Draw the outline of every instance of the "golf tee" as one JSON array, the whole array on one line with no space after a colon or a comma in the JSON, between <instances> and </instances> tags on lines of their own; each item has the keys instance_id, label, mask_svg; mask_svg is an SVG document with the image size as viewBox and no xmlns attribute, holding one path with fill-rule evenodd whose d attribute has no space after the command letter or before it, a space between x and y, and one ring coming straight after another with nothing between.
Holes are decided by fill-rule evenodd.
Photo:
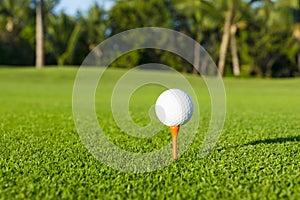
<instances>
[{"instance_id":1,"label":"golf tee","mask_svg":"<svg viewBox=\"0 0 300 200\"><path fill-rule=\"evenodd\" d=\"M170 129L172 136L172 148L173 146L172 153L173 159L176 160L178 158L177 153L177 139L179 131L179 128L181 127L177 126L171 126Z\"/></svg>"}]
</instances>

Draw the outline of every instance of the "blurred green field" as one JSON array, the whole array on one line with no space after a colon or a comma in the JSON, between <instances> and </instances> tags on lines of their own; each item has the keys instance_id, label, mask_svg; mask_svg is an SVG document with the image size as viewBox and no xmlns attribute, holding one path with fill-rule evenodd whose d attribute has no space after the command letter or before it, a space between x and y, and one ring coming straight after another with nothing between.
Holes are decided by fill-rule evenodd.
<instances>
[{"instance_id":1,"label":"blurred green field","mask_svg":"<svg viewBox=\"0 0 300 200\"><path fill-rule=\"evenodd\" d=\"M220 139L210 154L203 158L199 158L199 149L210 118L209 96L200 77L185 75L198 93L201 118L198 136L185 154L169 166L158 171L137 174L121 172L108 167L93 157L83 145L77 133L72 116L72 90L77 68L51 68L40 70L29 68L17 68L12 69L0 68L0 199L18 199L22 198L35 199L143 199L294 199L300 199L300 79L240 79L228 78L224 80L227 94L227 115L224 129ZM109 106L112 89L115 83L126 71L113 69L106 73L100 84L101 93L97 93L96 106L99 122L103 126L105 131L116 144L129 151L150 151L159 148L169 142L171 137L167 129L157 135L157 140L146 139L120 140L120 132L113 120ZM133 119L140 125L149 123L148 109L163 88L155 86L147 86L138 90L134 95L131 105Z\"/></svg>"}]
</instances>

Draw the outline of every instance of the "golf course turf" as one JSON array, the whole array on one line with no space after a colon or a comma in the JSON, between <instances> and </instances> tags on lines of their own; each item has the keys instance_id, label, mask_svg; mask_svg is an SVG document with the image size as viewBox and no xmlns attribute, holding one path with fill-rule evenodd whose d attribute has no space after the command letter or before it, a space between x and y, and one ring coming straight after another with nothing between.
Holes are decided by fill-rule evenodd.
<instances>
[{"instance_id":1,"label":"golf course turf","mask_svg":"<svg viewBox=\"0 0 300 200\"><path fill-rule=\"evenodd\" d=\"M179 159L163 169L145 173L127 173L113 169L105 165L92 156L81 141L75 126L72 113L72 97L73 85L78 68L64 68L50 67L40 70L29 68L0 68L0 199L68 199L72 198L81 199L300 199L300 79L261 79L225 78L224 82L227 96L227 106L226 119L222 135L210 153L203 158L199 157L200 148L208 127L211 113L209 94L201 77L193 75L184 75L195 90L199 100L200 112L199 130L191 146ZM153 137L147 138L134 138L123 133L114 122L110 106L110 97L115 84L126 71L124 70L111 69L106 72L100 82L95 99L98 119L105 133L115 144L128 151L135 152L149 152L162 147L171 142L171 135L167 127ZM156 85L148 85L137 90L130 101L130 112L134 121L141 126L147 125L149 121L148 111L164 88Z\"/></svg>"}]
</instances>

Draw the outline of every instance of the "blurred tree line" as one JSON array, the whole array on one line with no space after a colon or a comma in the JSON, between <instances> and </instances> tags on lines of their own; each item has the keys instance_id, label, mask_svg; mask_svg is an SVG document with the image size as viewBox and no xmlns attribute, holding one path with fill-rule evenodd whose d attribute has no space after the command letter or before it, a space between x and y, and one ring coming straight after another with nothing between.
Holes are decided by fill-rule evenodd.
<instances>
[{"instance_id":1,"label":"blurred tree line","mask_svg":"<svg viewBox=\"0 0 300 200\"><path fill-rule=\"evenodd\" d=\"M58 13L53 10L60 0L1 0L0 9L0 65L27 66L37 65L41 67L45 65L80 65L91 50L108 37L123 31L139 27L153 26L174 29L190 36L196 40L207 50L219 67L221 74L228 76L234 75L272 77L292 77L300 75L300 0L184 0L161 0L115 1L112 7L108 11L96 3L85 13L78 12L75 16L68 15L63 11ZM157 62L169 65L180 71L190 73L197 73L190 64L172 53L148 49L131 52L119 58L111 67L117 67L130 68L148 62Z\"/></svg>"}]
</instances>

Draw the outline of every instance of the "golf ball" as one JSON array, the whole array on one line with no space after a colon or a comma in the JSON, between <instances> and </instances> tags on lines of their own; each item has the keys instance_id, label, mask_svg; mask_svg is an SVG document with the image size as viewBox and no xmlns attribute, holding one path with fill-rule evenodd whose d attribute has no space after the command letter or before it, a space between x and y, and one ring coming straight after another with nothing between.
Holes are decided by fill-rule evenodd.
<instances>
[{"instance_id":1,"label":"golf ball","mask_svg":"<svg viewBox=\"0 0 300 200\"><path fill-rule=\"evenodd\" d=\"M194 109L193 103L189 95L185 92L179 89L170 89L165 91L158 97L158 98L156 102L155 109L156 114L159 120L164 124L168 126L179 126L185 124L192 117L193 111L193 107Z\"/></svg>"}]
</instances>

